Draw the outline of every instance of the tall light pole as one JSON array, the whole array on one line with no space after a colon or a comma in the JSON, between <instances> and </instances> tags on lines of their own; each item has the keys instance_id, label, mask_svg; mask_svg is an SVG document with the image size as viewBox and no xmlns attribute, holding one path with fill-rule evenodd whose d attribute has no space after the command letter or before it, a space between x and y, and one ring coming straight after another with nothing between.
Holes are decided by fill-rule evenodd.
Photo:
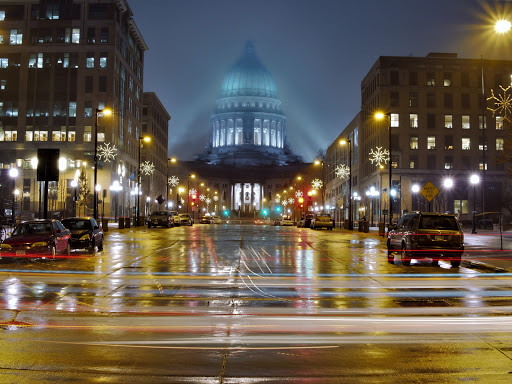
<instances>
[{"instance_id":1,"label":"tall light pole","mask_svg":"<svg viewBox=\"0 0 512 384\"><path fill-rule=\"evenodd\" d=\"M322 190L322 210L323 210L325 203L325 188L324 169L324 161L320 160L315 160L314 163L316 165L321 165L321 172Z\"/></svg>"},{"instance_id":2,"label":"tall light pole","mask_svg":"<svg viewBox=\"0 0 512 384\"><path fill-rule=\"evenodd\" d=\"M451 188L453 187L453 180L450 178L446 178L445 180L444 178L443 184L447 191L446 208L446 212L448 212L450 195Z\"/></svg>"},{"instance_id":3,"label":"tall light pole","mask_svg":"<svg viewBox=\"0 0 512 384\"><path fill-rule=\"evenodd\" d=\"M11 177L12 181L12 212L11 219L12 226L15 226L16 222L15 221L15 202L16 192L15 194L16 189L15 180L18 176L19 172L17 168L12 167L9 171L9 176Z\"/></svg>"},{"instance_id":4,"label":"tall light pole","mask_svg":"<svg viewBox=\"0 0 512 384\"><path fill-rule=\"evenodd\" d=\"M141 183L141 153L143 145L143 142L150 142L151 138L149 136L145 136L143 137L139 137L138 165L137 182L137 197L136 218L137 224L136 222L135 226L139 226L139 224L140 218L139 220L140 212L140 205Z\"/></svg>"},{"instance_id":5,"label":"tall light pole","mask_svg":"<svg viewBox=\"0 0 512 384\"><path fill-rule=\"evenodd\" d=\"M194 179L195 178L195 174L191 174L188 176L187 183L187 213L189 213L190 191L190 178Z\"/></svg>"},{"instance_id":6,"label":"tall light pole","mask_svg":"<svg viewBox=\"0 0 512 384\"><path fill-rule=\"evenodd\" d=\"M348 140L343 140L339 143L343 145L348 143L349 157L349 189L348 194L349 212L348 217L349 215L349 222L348 229L353 231L352 211L352 160L351 139L346 139Z\"/></svg>"},{"instance_id":7,"label":"tall light pole","mask_svg":"<svg viewBox=\"0 0 512 384\"><path fill-rule=\"evenodd\" d=\"M168 158L167 165L167 178L166 189L167 187L166 194L166 203L168 209L169 207L169 169L169 162L174 164L175 162L176 164L177 159L173 157L174 158Z\"/></svg>"},{"instance_id":8,"label":"tall light pole","mask_svg":"<svg viewBox=\"0 0 512 384\"><path fill-rule=\"evenodd\" d=\"M391 143L391 114L386 114L379 112L374 116L378 119L382 119L387 116L388 120L388 135L389 157L388 165L389 179L388 195L389 205L389 216L388 231L391 230L393 217L393 201L391 193L392 185L392 163L391 156L392 152Z\"/></svg>"},{"instance_id":9,"label":"tall light pole","mask_svg":"<svg viewBox=\"0 0 512 384\"><path fill-rule=\"evenodd\" d=\"M70 185L73 189L74 194L73 199L73 205L72 216L77 216L76 212L77 196L77 191L78 183L76 179L73 179Z\"/></svg>"},{"instance_id":10,"label":"tall light pole","mask_svg":"<svg viewBox=\"0 0 512 384\"><path fill-rule=\"evenodd\" d=\"M96 188L97 182L97 168L98 164L97 159L97 155L98 133L98 122L100 113L104 115L104 116L108 116L112 114L112 111L109 109L100 109L96 108L95 119L94 145L94 170L93 203L93 216L95 220L98 220L98 208L97 203L98 201Z\"/></svg>"},{"instance_id":11,"label":"tall light pole","mask_svg":"<svg viewBox=\"0 0 512 384\"><path fill-rule=\"evenodd\" d=\"M412 184L411 191L415 194L417 201L417 210L420 211L419 206L419 199L417 194L418 194L420 190L420 186L418 184L414 184L413 186Z\"/></svg>"},{"instance_id":12,"label":"tall light pole","mask_svg":"<svg viewBox=\"0 0 512 384\"><path fill-rule=\"evenodd\" d=\"M473 202L472 223L472 234L476 234L477 233L476 228L476 185L480 182L480 178L477 174L473 174L470 178L470 181L473 186Z\"/></svg>"}]
</instances>

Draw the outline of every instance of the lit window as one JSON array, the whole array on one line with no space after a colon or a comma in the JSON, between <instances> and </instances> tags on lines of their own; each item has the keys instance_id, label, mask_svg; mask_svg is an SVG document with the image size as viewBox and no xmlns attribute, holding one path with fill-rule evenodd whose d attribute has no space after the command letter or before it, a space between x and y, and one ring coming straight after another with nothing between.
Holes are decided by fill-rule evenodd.
<instances>
[{"instance_id":1,"label":"lit window","mask_svg":"<svg viewBox=\"0 0 512 384\"><path fill-rule=\"evenodd\" d=\"M390 121L391 127L399 127L399 114L393 114L392 112L391 117L391 123Z\"/></svg>"},{"instance_id":2,"label":"lit window","mask_svg":"<svg viewBox=\"0 0 512 384\"><path fill-rule=\"evenodd\" d=\"M13 45L18 45L22 44L23 34L21 29L11 29L10 34L10 44Z\"/></svg>"},{"instance_id":3,"label":"lit window","mask_svg":"<svg viewBox=\"0 0 512 384\"><path fill-rule=\"evenodd\" d=\"M485 166L486 167L484 167L484 163L482 162L480 162L479 165L479 170L485 170L483 169L485 168L486 171L487 169L487 163L485 163Z\"/></svg>"},{"instance_id":4,"label":"lit window","mask_svg":"<svg viewBox=\"0 0 512 384\"><path fill-rule=\"evenodd\" d=\"M74 28L72 29L71 38L71 43L76 44L78 44L80 39L80 29L78 28Z\"/></svg>"},{"instance_id":5,"label":"lit window","mask_svg":"<svg viewBox=\"0 0 512 384\"><path fill-rule=\"evenodd\" d=\"M34 141L39 141L44 142L48 141L48 131L35 131L34 134Z\"/></svg>"},{"instance_id":6,"label":"lit window","mask_svg":"<svg viewBox=\"0 0 512 384\"><path fill-rule=\"evenodd\" d=\"M445 72L444 74L444 78L443 85L446 87L450 87L452 84L452 74L449 72Z\"/></svg>"},{"instance_id":7,"label":"lit window","mask_svg":"<svg viewBox=\"0 0 512 384\"><path fill-rule=\"evenodd\" d=\"M504 139L499 137L497 137L496 140L496 149L497 151L501 151L504 150Z\"/></svg>"},{"instance_id":8,"label":"lit window","mask_svg":"<svg viewBox=\"0 0 512 384\"><path fill-rule=\"evenodd\" d=\"M470 138L462 138L462 150L470 150L471 148L470 142Z\"/></svg>"},{"instance_id":9,"label":"lit window","mask_svg":"<svg viewBox=\"0 0 512 384\"><path fill-rule=\"evenodd\" d=\"M4 44L4 37L1 33L0 35L0 45L3 44Z\"/></svg>"},{"instance_id":10,"label":"lit window","mask_svg":"<svg viewBox=\"0 0 512 384\"><path fill-rule=\"evenodd\" d=\"M4 141L9 142L17 141L17 131L4 131L0 130L0 141Z\"/></svg>"},{"instance_id":11,"label":"lit window","mask_svg":"<svg viewBox=\"0 0 512 384\"><path fill-rule=\"evenodd\" d=\"M446 170L453 169L453 163L452 161L449 161L445 162L445 164L444 169Z\"/></svg>"},{"instance_id":12,"label":"lit window","mask_svg":"<svg viewBox=\"0 0 512 384\"><path fill-rule=\"evenodd\" d=\"M105 133L98 132L97 137L98 142L104 142L105 140Z\"/></svg>"},{"instance_id":13,"label":"lit window","mask_svg":"<svg viewBox=\"0 0 512 384\"><path fill-rule=\"evenodd\" d=\"M8 66L8 58L0 58L0 68L7 68Z\"/></svg>"},{"instance_id":14,"label":"lit window","mask_svg":"<svg viewBox=\"0 0 512 384\"><path fill-rule=\"evenodd\" d=\"M5 19L5 10L0 10L0 21L4 21Z\"/></svg>"},{"instance_id":15,"label":"lit window","mask_svg":"<svg viewBox=\"0 0 512 384\"><path fill-rule=\"evenodd\" d=\"M68 131L68 141L71 142L75 142L75 140L76 132L74 131Z\"/></svg>"},{"instance_id":16,"label":"lit window","mask_svg":"<svg viewBox=\"0 0 512 384\"><path fill-rule=\"evenodd\" d=\"M470 116L468 115L462 115L462 129L470 129Z\"/></svg>"},{"instance_id":17,"label":"lit window","mask_svg":"<svg viewBox=\"0 0 512 384\"><path fill-rule=\"evenodd\" d=\"M411 169L415 169L415 161L411 161L413 160L409 161L409 168Z\"/></svg>"},{"instance_id":18,"label":"lit window","mask_svg":"<svg viewBox=\"0 0 512 384\"><path fill-rule=\"evenodd\" d=\"M427 139L427 149L431 150L435 149L435 144L436 139L435 136L428 136Z\"/></svg>"},{"instance_id":19,"label":"lit window","mask_svg":"<svg viewBox=\"0 0 512 384\"><path fill-rule=\"evenodd\" d=\"M444 118L444 127L447 128L453 128L453 116L451 115L445 115Z\"/></svg>"},{"instance_id":20,"label":"lit window","mask_svg":"<svg viewBox=\"0 0 512 384\"><path fill-rule=\"evenodd\" d=\"M107 53L101 53L100 55L100 59L99 64L100 68L107 68Z\"/></svg>"},{"instance_id":21,"label":"lit window","mask_svg":"<svg viewBox=\"0 0 512 384\"><path fill-rule=\"evenodd\" d=\"M504 128L504 117L502 116L496 116L496 130L503 130Z\"/></svg>"},{"instance_id":22,"label":"lit window","mask_svg":"<svg viewBox=\"0 0 512 384\"><path fill-rule=\"evenodd\" d=\"M76 107L76 102L70 102L69 105L69 117L76 117L76 111L77 105Z\"/></svg>"},{"instance_id":23,"label":"lit window","mask_svg":"<svg viewBox=\"0 0 512 384\"><path fill-rule=\"evenodd\" d=\"M413 128L418 128L418 114L410 114L410 127Z\"/></svg>"},{"instance_id":24,"label":"lit window","mask_svg":"<svg viewBox=\"0 0 512 384\"><path fill-rule=\"evenodd\" d=\"M461 214L468 214L468 200L454 200L454 211L457 215L460 211Z\"/></svg>"},{"instance_id":25,"label":"lit window","mask_svg":"<svg viewBox=\"0 0 512 384\"><path fill-rule=\"evenodd\" d=\"M53 131L52 134L52 141L56 142L61 141L61 138L60 131Z\"/></svg>"},{"instance_id":26,"label":"lit window","mask_svg":"<svg viewBox=\"0 0 512 384\"><path fill-rule=\"evenodd\" d=\"M84 126L84 132L83 141L86 142L91 142L92 138L92 132L91 134L92 128L91 126Z\"/></svg>"},{"instance_id":27,"label":"lit window","mask_svg":"<svg viewBox=\"0 0 512 384\"><path fill-rule=\"evenodd\" d=\"M89 68L94 68L94 53L89 53L87 54L86 63L86 67Z\"/></svg>"},{"instance_id":28,"label":"lit window","mask_svg":"<svg viewBox=\"0 0 512 384\"><path fill-rule=\"evenodd\" d=\"M25 141L28 142L32 142L34 138L33 131L26 131L25 136Z\"/></svg>"},{"instance_id":29,"label":"lit window","mask_svg":"<svg viewBox=\"0 0 512 384\"><path fill-rule=\"evenodd\" d=\"M418 144L418 137L410 137L410 149L415 150L419 149Z\"/></svg>"}]
</instances>

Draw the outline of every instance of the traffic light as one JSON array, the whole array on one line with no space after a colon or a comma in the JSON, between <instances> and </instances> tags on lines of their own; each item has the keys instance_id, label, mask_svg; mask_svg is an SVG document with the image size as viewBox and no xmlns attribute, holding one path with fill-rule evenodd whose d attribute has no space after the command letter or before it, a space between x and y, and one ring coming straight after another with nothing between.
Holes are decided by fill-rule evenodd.
<instances>
[{"instance_id":1,"label":"traffic light","mask_svg":"<svg viewBox=\"0 0 512 384\"><path fill-rule=\"evenodd\" d=\"M267 209L263 209L262 213L264 217L265 216L269 213L268 212Z\"/></svg>"},{"instance_id":2,"label":"traffic light","mask_svg":"<svg viewBox=\"0 0 512 384\"><path fill-rule=\"evenodd\" d=\"M276 209L277 212L281 212L281 208L279 205Z\"/></svg>"},{"instance_id":3,"label":"traffic light","mask_svg":"<svg viewBox=\"0 0 512 384\"><path fill-rule=\"evenodd\" d=\"M224 213L225 216L228 216L229 213L228 210L225 210Z\"/></svg>"},{"instance_id":4,"label":"traffic light","mask_svg":"<svg viewBox=\"0 0 512 384\"><path fill-rule=\"evenodd\" d=\"M304 200L303 197L300 197L298 200L299 203L302 204Z\"/></svg>"}]
</instances>

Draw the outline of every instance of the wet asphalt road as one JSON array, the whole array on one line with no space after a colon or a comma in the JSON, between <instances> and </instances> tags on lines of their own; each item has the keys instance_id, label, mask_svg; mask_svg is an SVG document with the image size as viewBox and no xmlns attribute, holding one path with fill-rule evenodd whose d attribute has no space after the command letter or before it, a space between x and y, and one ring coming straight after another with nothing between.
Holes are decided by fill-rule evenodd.
<instances>
[{"instance_id":1,"label":"wet asphalt road","mask_svg":"<svg viewBox=\"0 0 512 384\"><path fill-rule=\"evenodd\" d=\"M90 382L109 383L401 383L508 383L512 382L512 274L498 274L463 268L452 268L447 262L433 268L427 260L407 267L387 264L384 243L366 234L284 227L220 224L188 227L114 230L106 234L105 249L93 255L74 251L71 257L55 261L39 260L0 263L0 383Z\"/></svg>"}]
</instances>

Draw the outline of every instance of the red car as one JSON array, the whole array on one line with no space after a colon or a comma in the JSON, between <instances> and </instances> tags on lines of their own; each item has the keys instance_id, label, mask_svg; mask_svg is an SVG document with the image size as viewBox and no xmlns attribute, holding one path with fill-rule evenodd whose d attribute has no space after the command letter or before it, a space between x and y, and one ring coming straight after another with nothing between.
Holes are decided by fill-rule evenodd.
<instances>
[{"instance_id":1,"label":"red car","mask_svg":"<svg viewBox=\"0 0 512 384\"><path fill-rule=\"evenodd\" d=\"M56 254L60 253L69 255L71 251L71 236L70 231L66 229L60 221L56 220L34 220L18 224L10 237L3 242L0 247L0 258L35 258L48 257L55 258Z\"/></svg>"}]
</instances>

